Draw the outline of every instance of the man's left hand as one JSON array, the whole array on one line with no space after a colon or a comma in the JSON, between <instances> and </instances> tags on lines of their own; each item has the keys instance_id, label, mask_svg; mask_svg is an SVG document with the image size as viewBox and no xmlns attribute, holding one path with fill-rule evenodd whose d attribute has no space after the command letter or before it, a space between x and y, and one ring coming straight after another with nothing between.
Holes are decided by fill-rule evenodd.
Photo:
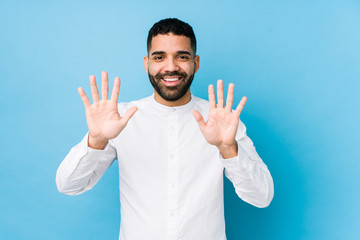
<instances>
[{"instance_id":1,"label":"man's left hand","mask_svg":"<svg viewBox=\"0 0 360 240\"><path fill-rule=\"evenodd\" d=\"M194 109L193 114L199 125L201 131L208 143L217 147L224 158L231 158L237 156L238 147L235 138L239 122L239 118L242 110L246 102L247 98L243 97L240 102L235 111L232 111L234 88L234 84L230 83L228 89L228 93L226 102L226 106L224 106L224 97L223 84L222 80L218 80L217 85L217 106L216 101L214 87L213 85L209 85L208 93L209 95L209 116L206 123L202 115Z\"/></svg>"}]
</instances>

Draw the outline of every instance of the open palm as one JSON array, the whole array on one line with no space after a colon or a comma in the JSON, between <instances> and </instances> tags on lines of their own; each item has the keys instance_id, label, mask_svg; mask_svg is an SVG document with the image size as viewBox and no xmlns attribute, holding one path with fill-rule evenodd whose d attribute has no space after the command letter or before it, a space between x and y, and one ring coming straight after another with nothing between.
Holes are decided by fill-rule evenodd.
<instances>
[{"instance_id":1,"label":"open palm","mask_svg":"<svg viewBox=\"0 0 360 240\"><path fill-rule=\"evenodd\" d=\"M96 80L94 76L90 76L90 83L93 102L92 105L81 86L78 90L80 96L84 104L86 111L86 118L89 131L89 146L91 147L100 149L104 147L109 140L115 138L124 128L129 120L138 109L135 107L129 108L122 118L118 112L117 104L120 87L120 79L116 76L111 97L112 98L108 99L108 75L106 71L102 72L101 96L101 100L99 100L99 93L96 84Z\"/></svg>"},{"instance_id":2,"label":"open palm","mask_svg":"<svg viewBox=\"0 0 360 240\"><path fill-rule=\"evenodd\" d=\"M246 102L247 98L243 97L235 111L232 111L233 100L234 90L234 84L229 84L228 93L226 103L226 108L224 105L224 99L223 84L221 80L218 80L217 85L217 96L218 104L216 105L215 93L213 85L210 85L208 90L209 94L209 116L206 122L204 120L202 116L198 111L194 110L193 114L199 125L201 131L208 143L214 145L218 147L225 147L233 145L235 141L236 132L238 127L240 114Z\"/></svg>"}]
</instances>

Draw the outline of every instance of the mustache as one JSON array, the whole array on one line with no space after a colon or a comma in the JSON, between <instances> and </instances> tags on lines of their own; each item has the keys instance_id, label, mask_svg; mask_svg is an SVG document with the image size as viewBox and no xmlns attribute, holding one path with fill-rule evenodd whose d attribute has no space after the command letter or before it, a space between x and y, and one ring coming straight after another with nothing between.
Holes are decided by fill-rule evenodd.
<instances>
[{"instance_id":1,"label":"mustache","mask_svg":"<svg viewBox=\"0 0 360 240\"><path fill-rule=\"evenodd\" d=\"M179 76L183 78L186 78L187 76L187 74L183 72L175 71L171 71L173 72L166 72L163 74L159 73L155 75L155 78L159 79L161 78L175 76Z\"/></svg>"}]
</instances>

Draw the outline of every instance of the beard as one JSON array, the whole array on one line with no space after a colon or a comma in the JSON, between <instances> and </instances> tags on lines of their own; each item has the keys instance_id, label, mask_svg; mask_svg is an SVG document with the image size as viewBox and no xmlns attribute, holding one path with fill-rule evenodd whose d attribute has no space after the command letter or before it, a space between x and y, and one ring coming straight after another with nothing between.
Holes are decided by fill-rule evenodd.
<instances>
[{"instance_id":1,"label":"beard","mask_svg":"<svg viewBox=\"0 0 360 240\"><path fill-rule=\"evenodd\" d=\"M175 101L180 99L185 95L188 90L189 89L194 77L195 72L195 70L193 74L189 75L184 72L174 71L172 72L167 72L163 74L159 73L154 76L149 73L148 74L151 83L155 90L161 97L167 101ZM178 85L174 86L167 86L162 83L162 79L165 77L169 77L172 76L179 76L182 78L181 81Z\"/></svg>"}]
</instances>

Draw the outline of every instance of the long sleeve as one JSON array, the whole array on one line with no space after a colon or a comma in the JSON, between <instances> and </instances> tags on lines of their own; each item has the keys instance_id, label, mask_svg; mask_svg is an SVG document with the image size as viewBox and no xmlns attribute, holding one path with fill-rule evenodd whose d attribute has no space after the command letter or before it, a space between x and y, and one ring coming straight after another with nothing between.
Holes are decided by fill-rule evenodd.
<instances>
[{"instance_id":1,"label":"long sleeve","mask_svg":"<svg viewBox=\"0 0 360 240\"><path fill-rule=\"evenodd\" d=\"M243 200L257 207L262 208L267 207L272 200L274 193L274 187L272 178L268 169L257 153L250 138L246 134L246 127L240 120L238 131L236 136L236 140L238 144L238 156L230 159L224 159L220 153L220 158L225 168L225 175L233 184L237 195Z\"/></svg>"},{"instance_id":2,"label":"long sleeve","mask_svg":"<svg viewBox=\"0 0 360 240\"><path fill-rule=\"evenodd\" d=\"M96 150L88 147L88 134L87 134L80 143L73 147L58 168L56 176L56 182L59 192L69 195L77 195L89 190L97 183L104 173L110 166L116 157L116 152L109 142L103 150Z\"/></svg>"}]
</instances>

